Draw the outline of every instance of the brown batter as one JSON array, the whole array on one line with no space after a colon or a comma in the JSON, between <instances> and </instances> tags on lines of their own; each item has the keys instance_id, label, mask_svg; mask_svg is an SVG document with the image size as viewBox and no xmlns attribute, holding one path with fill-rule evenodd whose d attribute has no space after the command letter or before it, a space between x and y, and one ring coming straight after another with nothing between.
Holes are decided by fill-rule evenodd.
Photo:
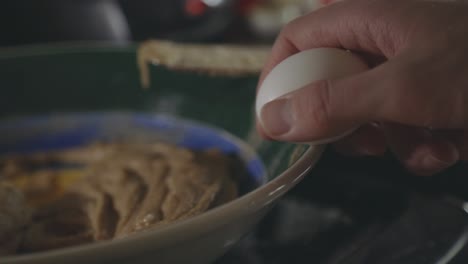
<instances>
[{"instance_id":1,"label":"brown batter","mask_svg":"<svg viewBox=\"0 0 468 264\"><path fill-rule=\"evenodd\" d=\"M32 217L23 230L14 232L21 237L15 249L7 252L30 252L70 246L94 241L120 238L145 229L159 227L197 215L237 197L238 191L233 159L214 150L196 152L162 143L150 144L114 144L99 144L63 152L48 153L0 159L0 174L3 179L12 183L25 195L30 208L34 209ZM70 169L60 170L48 168L33 172L31 168L43 164L62 162L85 165L80 169ZM36 202L41 193L46 196L40 202ZM24 203L20 208L27 208Z\"/></svg>"}]
</instances>

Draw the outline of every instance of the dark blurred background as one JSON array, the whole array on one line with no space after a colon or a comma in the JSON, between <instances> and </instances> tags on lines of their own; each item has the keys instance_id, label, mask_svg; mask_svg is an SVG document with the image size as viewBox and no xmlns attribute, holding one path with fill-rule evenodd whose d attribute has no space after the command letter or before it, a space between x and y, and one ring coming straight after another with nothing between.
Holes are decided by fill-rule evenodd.
<instances>
[{"instance_id":1,"label":"dark blurred background","mask_svg":"<svg viewBox=\"0 0 468 264\"><path fill-rule=\"evenodd\" d=\"M327 151L319 164L309 176L279 202L278 206L264 219L257 228L231 251L216 263L220 264L243 263L249 264L306 263L343 264L378 263L392 264L397 263L419 264L432 263L468 263L468 203L463 202L468 199L468 164L462 163L436 177L424 178L409 175L393 157L352 159ZM21 45L72 42L102 42L114 45L125 45L153 38L190 42L247 43L271 43L283 25L298 16L321 6L322 0L16 0L0 2L0 47Z\"/></svg>"},{"instance_id":2,"label":"dark blurred background","mask_svg":"<svg viewBox=\"0 0 468 264\"><path fill-rule=\"evenodd\" d=\"M198 42L268 42L272 40L282 24L299 15L316 7L319 0L40 0L17 0L13 1L3 1L0 5L0 46L7 46L55 42L88 41L110 42L116 44L122 44L154 38Z\"/></svg>"}]
</instances>

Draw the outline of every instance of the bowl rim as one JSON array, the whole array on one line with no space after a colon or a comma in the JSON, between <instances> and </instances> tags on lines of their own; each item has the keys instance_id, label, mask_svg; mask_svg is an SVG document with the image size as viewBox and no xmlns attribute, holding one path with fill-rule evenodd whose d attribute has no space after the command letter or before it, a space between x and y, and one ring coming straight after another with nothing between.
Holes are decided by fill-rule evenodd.
<instances>
[{"instance_id":1,"label":"bowl rim","mask_svg":"<svg viewBox=\"0 0 468 264\"><path fill-rule=\"evenodd\" d=\"M273 205L276 200L283 195L302 180L319 160L325 148L325 145L311 146L289 167L270 181L266 182L243 196L196 216L172 224L165 227L134 234L128 237L107 241L97 242L41 252L22 255L7 256L0 258L0 263L32 263L36 261L50 261L67 257L79 257L84 255L89 256L96 254L116 254L116 252L131 252L138 248L143 249L148 246L148 241L151 241L151 247L155 248L176 243L184 239L189 234L197 236L203 235L206 231L226 224L240 217L246 216L251 212L257 211L267 206ZM4 59L33 56L43 56L59 54L90 52L113 52L132 53L136 52L135 45L126 47L111 45L94 46L88 43L83 45L79 44L53 45L31 45L19 47L0 49L0 60Z\"/></svg>"}]
</instances>

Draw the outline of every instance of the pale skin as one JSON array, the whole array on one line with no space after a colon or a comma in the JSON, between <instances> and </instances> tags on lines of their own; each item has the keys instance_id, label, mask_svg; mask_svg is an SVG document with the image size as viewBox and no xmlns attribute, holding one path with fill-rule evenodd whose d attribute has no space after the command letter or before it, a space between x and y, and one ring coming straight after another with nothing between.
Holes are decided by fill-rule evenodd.
<instances>
[{"instance_id":1,"label":"pale skin","mask_svg":"<svg viewBox=\"0 0 468 264\"><path fill-rule=\"evenodd\" d=\"M264 106L258 128L261 135L272 140L295 142L305 142L338 135L356 126L360 127L356 132L332 145L339 151L349 155L383 155L387 150L392 151L407 169L418 175L432 175L447 169L460 160L468 160L468 1L440 0L346 0L331 4L293 21L282 30L273 47L271 55L260 77L260 83L273 67L286 58L300 51L320 47L331 47L349 50L361 56L371 67L364 73L340 79L317 81Z\"/></svg>"}]
</instances>

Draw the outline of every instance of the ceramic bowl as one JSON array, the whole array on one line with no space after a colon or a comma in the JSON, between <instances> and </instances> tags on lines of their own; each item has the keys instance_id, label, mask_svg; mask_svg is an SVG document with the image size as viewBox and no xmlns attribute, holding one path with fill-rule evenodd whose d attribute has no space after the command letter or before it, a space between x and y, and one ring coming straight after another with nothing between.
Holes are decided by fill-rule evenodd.
<instances>
[{"instance_id":1,"label":"ceramic bowl","mask_svg":"<svg viewBox=\"0 0 468 264\"><path fill-rule=\"evenodd\" d=\"M160 65L151 67L150 72L152 81L149 89L141 89L136 59L136 47L73 46L18 48L0 51L0 85L2 92L0 99L0 153L60 148L84 143L88 140L110 135L125 136L139 134L135 131L147 131L146 135L158 137L190 147L205 147L211 144L239 154L247 165L256 183L255 188L249 190L233 201L186 220L181 221L162 228L139 233L122 239L95 243L38 253L0 258L0 263L199 263L210 263L223 254L252 229L273 206L277 200L303 178L321 156L323 146L296 145L262 140L255 131L254 104L257 75L227 76L172 70Z\"/></svg>"}]
</instances>

